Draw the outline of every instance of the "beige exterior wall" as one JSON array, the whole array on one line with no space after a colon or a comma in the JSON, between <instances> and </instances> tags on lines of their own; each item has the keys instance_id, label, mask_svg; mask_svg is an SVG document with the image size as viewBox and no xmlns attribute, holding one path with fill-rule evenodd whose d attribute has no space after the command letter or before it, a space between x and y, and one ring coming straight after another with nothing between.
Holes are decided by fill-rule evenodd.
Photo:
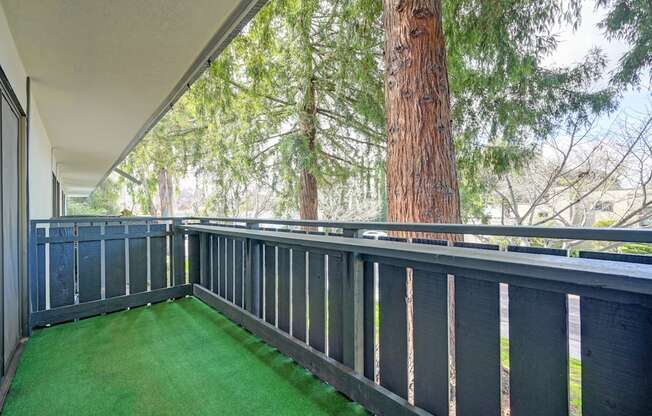
<instances>
[{"instance_id":1,"label":"beige exterior wall","mask_svg":"<svg viewBox=\"0 0 652 416\"><path fill-rule=\"evenodd\" d=\"M38 106L32 96L31 109L30 138L29 148L30 204L30 219L49 218L52 214L51 210L52 204L51 175L57 166L52 155L52 147L38 110ZM12 35L10 31L2 5L0 3L0 64L6 75L24 110L27 111L26 73L18 52Z\"/></svg>"}]
</instances>

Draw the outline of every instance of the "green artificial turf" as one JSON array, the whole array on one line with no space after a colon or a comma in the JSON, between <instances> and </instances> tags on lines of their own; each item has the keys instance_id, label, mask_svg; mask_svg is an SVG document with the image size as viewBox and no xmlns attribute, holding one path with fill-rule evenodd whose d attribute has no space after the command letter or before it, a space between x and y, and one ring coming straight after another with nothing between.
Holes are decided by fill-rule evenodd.
<instances>
[{"instance_id":1,"label":"green artificial turf","mask_svg":"<svg viewBox=\"0 0 652 416\"><path fill-rule=\"evenodd\" d=\"M88 319L36 331L26 345L2 415L239 415L326 415L367 414L362 407L349 401L331 387L320 381L288 358L231 322L195 298L187 298Z\"/></svg>"}]
</instances>

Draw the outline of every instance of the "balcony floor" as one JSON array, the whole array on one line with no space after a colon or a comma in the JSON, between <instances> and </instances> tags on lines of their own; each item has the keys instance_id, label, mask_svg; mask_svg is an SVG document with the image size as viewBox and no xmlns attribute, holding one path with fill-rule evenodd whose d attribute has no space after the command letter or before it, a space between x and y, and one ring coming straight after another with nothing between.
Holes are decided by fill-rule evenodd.
<instances>
[{"instance_id":1,"label":"balcony floor","mask_svg":"<svg viewBox=\"0 0 652 416\"><path fill-rule=\"evenodd\" d=\"M362 407L350 401L281 354L195 298L187 298L88 319L35 331L26 346L3 411L3 415L179 415L324 415L367 414Z\"/></svg>"}]
</instances>

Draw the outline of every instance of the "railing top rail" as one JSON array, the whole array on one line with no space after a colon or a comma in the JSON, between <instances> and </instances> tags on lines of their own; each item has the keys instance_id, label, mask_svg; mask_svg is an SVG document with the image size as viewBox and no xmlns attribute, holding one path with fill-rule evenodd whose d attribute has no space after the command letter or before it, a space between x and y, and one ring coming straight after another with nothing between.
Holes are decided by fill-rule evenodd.
<instances>
[{"instance_id":1,"label":"railing top rail","mask_svg":"<svg viewBox=\"0 0 652 416\"><path fill-rule=\"evenodd\" d=\"M188 219L185 217L162 217L140 216L73 216L69 217L59 217L47 219L32 219L31 224L58 224L100 222L114 222L121 221L125 222L144 221L182 221Z\"/></svg>"},{"instance_id":2,"label":"railing top rail","mask_svg":"<svg viewBox=\"0 0 652 416\"><path fill-rule=\"evenodd\" d=\"M502 275L515 275L554 282L578 285L601 289L607 289L652 295L652 265L639 264L525 253L492 251L477 249L402 243L398 242L303 234L243 229L206 225L183 225L178 227L186 230L230 236L323 250L353 252L366 255L391 258L403 261L438 265L450 268L479 270Z\"/></svg>"},{"instance_id":3,"label":"railing top rail","mask_svg":"<svg viewBox=\"0 0 652 416\"><path fill-rule=\"evenodd\" d=\"M305 226L365 230L402 231L430 233L469 234L501 236L547 238L556 239L652 243L652 229L640 228L555 227L460 224L408 223L369 222L341 221L299 220L252 218L233 218L219 217L215 218L197 217L190 217L186 219L229 222L249 224L270 224L292 226Z\"/></svg>"},{"instance_id":4,"label":"railing top rail","mask_svg":"<svg viewBox=\"0 0 652 416\"><path fill-rule=\"evenodd\" d=\"M625 242L652 243L652 228L620 228L568 227L514 226L499 225L408 223L344 221L298 220L262 218L195 217L130 217L112 216L62 217L57 218L32 220L32 224L55 224L70 223L156 221L210 221L239 223L249 225L257 225L264 224L288 226L320 227L335 228L347 230L372 230L418 232L422 233L459 234L538 238L572 240Z\"/></svg>"}]
</instances>

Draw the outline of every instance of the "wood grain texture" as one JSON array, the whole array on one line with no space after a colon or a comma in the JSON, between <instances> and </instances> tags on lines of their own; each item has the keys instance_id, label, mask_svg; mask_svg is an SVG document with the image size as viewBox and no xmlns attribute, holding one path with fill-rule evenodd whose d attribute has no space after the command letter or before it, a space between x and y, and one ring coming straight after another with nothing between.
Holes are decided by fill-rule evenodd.
<instances>
[{"instance_id":1,"label":"wood grain texture","mask_svg":"<svg viewBox=\"0 0 652 416\"><path fill-rule=\"evenodd\" d=\"M129 244L129 293L139 293L147 290L147 240L144 238L130 238L128 242ZM128 225L128 232L138 232L142 233L147 231L147 225Z\"/></svg>"},{"instance_id":2,"label":"wood grain texture","mask_svg":"<svg viewBox=\"0 0 652 416\"><path fill-rule=\"evenodd\" d=\"M413 293L414 385L415 405L424 409L436 415L448 415L449 410L448 339L448 285L447 275L420 270L414 270L413 277Z\"/></svg>"},{"instance_id":3,"label":"wood grain texture","mask_svg":"<svg viewBox=\"0 0 652 416\"><path fill-rule=\"evenodd\" d=\"M406 268L380 263L379 268L379 299L380 305L379 309L380 352L380 384L401 397L407 398L407 387L408 383L407 372L407 339Z\"/></svg>"},{"instance_id":4,"label":"wood grain texture","mask_svg":"<svg viewBox=\"0 0 652 416\"><path fill-rule=\"evenodd\" d=\"M298 249L292 249L292 335L296 338L304 342L306 341L307 319L306 288L306 252Z\"/></svg>"},{"instance_id":5,"label":"wood grain texture","mask_svg":"<svg viewBox=\"0 0 652 416\"><path fill-rule=\"evenodd\" d=\"M568 401L568 337L567 296L563 294L543 291L509 285L509 310L510 400L511 416L528 416L567 415L569 410Z\"/></svg>"},{"instance_id":6,"label":"wood grain texture","mask_svg":"<svg viewBox=\"0 0 652 416\"><path fill-rule=\"evenodd\" d=\"M271 245L264 245L265 269L265 289L264 291L265 295L265 320L272 325L276 325L276 247Z\"/></svg>"},{"instance_id":7,"label":"wood grain texture","mask_svg":"<svg viewBox=\"0 0 652 416\"><path fill-rule=\"evenodd\" d=\"M499 415L501 410L500 338L499 319L499 283L488 282L455 276L455 329L456 385L456 403L458 416Z\"/></svg>"},{"instance_id":8,"label":"wood grain texture","mask_svg":"<svg viewBox=\"0 0 652 416\"><path fill-rule=\"evenodd\" d=\"M125 242L124 238L117 240L105 240L105 297L108 298L118 296L122 296L126 294L126 271ZM125 226L121 225L105 226L105 235L125 233Z\"/></svg>"},{"instance_id":9,"label":"wood grain texture","mask_svg":"<svg viewBox=\"0 0 652 416\"><path fill-rule=\"evenodd\" d=\"M325 262L324 255L311 252L309 254L309 274L308 278L309 284L309 345L321 352L326 352L325 315L325 286L326 282L325 273Z\"/></svg>"},{"instance_id":10,"label":"wood grain texture","mask_svg":"<svg viewBox=\"0 0 652 416\"><path fill-rule=\"evenodd\" d=\"M582 365L582 411L584 415L599 416L652 415L652 310L638 305L621 304L583 297L580 302Z\"/></svg>"},{"instance_id":11,"label":"wood grain texture","mask_svg":"<svg viewBox=\"0 0 652 416\"><path fill-rule=\"evenodd\" d=\"M86 242L80 242L78 246L78 260L79 302L81 303L96 300L101 298L101 241L88 241ZM78 232L79 236L99 236L101 233L101 227L97 226L87 226L83 227L79 227Z\"/></svg>"},{"instance_id":12,"label":"wood grain texture","mask_svg":"<svg viewBox=\"0 0 652 416\"><path fill-rule=\"evenodd\" d=\"M290 333L290 250L287 248L277 247L278 273L277 277L278 283L277 293L278 299L278 303L277 307L278 311L278 327L286 333Z\"/></svg>"},{"instance_id":13,"label":"wood grain texture","mask_svg":"<svg viewBox=\"0 0 652 416\"><path fill-rule=\"evenodd\" d=\"M343 262L343 256L328 255L328 318L328 356L342 363L343 361L343 273L345 269Z\"/></svg>"},{"instance_id":14,"label":"wood grain texture","mask_svg":"<svg viewBox=\"0 0 652 416\"><path fill-rule=\"evenodd\" d=\"M50 308L56 308L62 306L74 304L74 263L75 263L73 243L53 243L49 245L49 260L49 276ZM61 228L50 228L50 235L57 236L67 236L72 237L73 233L73 229L69 227L63 227Z\"/></svg>"}]
</instances>

